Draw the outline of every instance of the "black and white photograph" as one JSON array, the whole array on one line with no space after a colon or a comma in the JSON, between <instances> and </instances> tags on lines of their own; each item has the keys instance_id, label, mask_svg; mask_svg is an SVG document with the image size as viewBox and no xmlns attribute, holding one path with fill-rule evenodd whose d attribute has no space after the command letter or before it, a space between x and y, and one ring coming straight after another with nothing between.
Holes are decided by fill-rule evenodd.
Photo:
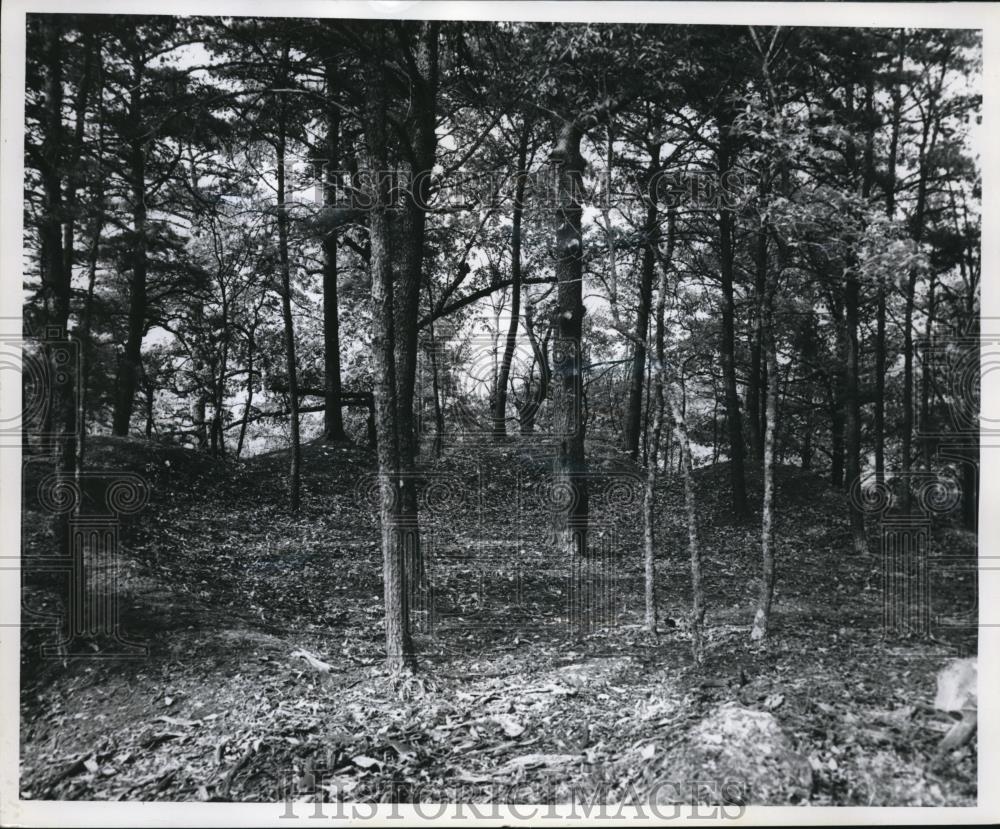
<instances>
[{"instance_id":1,"label":"black and white photograph","mask_svg":"<svg viewBox=\"0 0 1000 829\"><path fill-rule=\"evenodd\" d=\"M997 669L977 655L997 648L996 503L988 450L1000 451L995 367L1000 365L996 238L996 128L998 4L682 3L46 3L23 0L4 9L0 436L2 545L2 826L354 824L703 822L854 823L997 820Z\"/></svg>"}]
</instances>

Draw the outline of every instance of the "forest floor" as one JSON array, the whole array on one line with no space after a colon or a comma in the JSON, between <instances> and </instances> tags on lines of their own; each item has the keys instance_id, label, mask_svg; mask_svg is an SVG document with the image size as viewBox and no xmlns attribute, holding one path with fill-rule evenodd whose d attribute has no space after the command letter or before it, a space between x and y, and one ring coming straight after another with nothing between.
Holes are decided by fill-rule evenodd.
<instances>
[{"instance_id":1,"label":"forest floor","mask_svg":"<svg viewBox=\"0 0 1000 829\"><path fill-rule=\"evenodd\" d=\"M148 647L145 658L107 658L103 644L86 655L38 656L54 632L40 624L22 628L21 794L24 799L273 801L311 798L314 784L330 799L355 801L486 802L516 791L515 802L560 802L572 791L599 791L608 802L647 790L664 772L659 764L701 720L727 701L772 714L812 771L809 805L972 805L976 799L976 740L944 759L934 756L948 718L931 709L936 672L948 657L975 648L975 631L956 627L929 641L882 636L881 558L851 557L844 496L818 477L789 467L777 469L777 587L772 636L763 650L748 644L759 573L759 517L739 525L729 519L727 469L720 464L696 471L708 611L704 665L693 663L687 622L689 572L680 480L663 480L658 531L659 636L643 633L640 496L630 472L611 457L592 460L592 544L602 552L573 572L546 552L544 511L545 460L524 447L458 449L422 468L422 532L430 591L414 601L419 671L394 685L383 668L381 565L370 452L357 446L304 446L303 506L293 518L286 506L287 453L275 453L240 463L212 461L192 452L123 439L93 439L88 446L95 469L135 471L151 483L150 503L121 526L120 620L125 636ZM52 609L59 591L49 575L31 573L31 556L52 551L53 533L34 495L43 467L25 464L25 623ZM955 570L934 576L934 613L955 618L974 603L974 573ZM934 529L936 550L975 556L976 537L943 525ZM759 503L759 470L750 474L751 496ZM871 549L879 550L878 528L872 527ZM703 769L691 768L689 780L704 779Z\"/></svg>"}]
</instances>

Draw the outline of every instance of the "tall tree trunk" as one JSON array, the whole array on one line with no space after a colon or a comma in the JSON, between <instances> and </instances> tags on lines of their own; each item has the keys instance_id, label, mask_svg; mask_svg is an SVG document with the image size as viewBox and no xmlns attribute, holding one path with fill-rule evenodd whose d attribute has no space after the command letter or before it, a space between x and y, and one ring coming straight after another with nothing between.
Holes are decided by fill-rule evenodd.
<instances>
[{"instance_id":1,"label":"tall tree trunk","mask_svg":"<svg viewBox=\"0 0 1000 829\"><path fill-rule=\"evenodd\" d=\"M422 277L427 205L430 199L430 183L436 155L436 116L438 85L438 57L439 23L427 20L421 26L414 62L417 72L411 87L416 121L412 138L411 183L412 193L404 202L398 235L401 258L394 306L397 425L401 468L402 508L406 523L416 526L418 510L414 473L418 446L414 410L418 341L419 296ZM418 532L414 531L407 538L406 568L408 584L415 590L424 583L424 571Z\"/></svg>"},{"instance_id":2,"label":"tall tree trunk","mask_svg":"<svg viewBox=\"0 0 1000 829\"><path fill-rule=\"evenodd\" d=\"M324 440L334 442L346 441L341 402L342 386L340 357L338 291L337 230L333 229L323 239L324 374L325 379ZM338 106L332 103L327 110L327 127L324 184L326 205L334 205L338 186L340 111ZM330 58L325 64L326 86L326 95L332 101L337 85L336 62Z\"/></svg>"},{"instance_id":3,"label":"tall tree trunk","mask_svg":"<svg viewBox=\"0 0 1000 829\"><path fill-rule=\"evenodd\" d=\"M861 413L860 398L858 312L860 288L856 268L852 266L848 269L845 294L846 332L846 389L845 400L846 484L848 491L861 476ZM861 506L852 497L849 501L850 522L854 554L863 555L868 553L864 517Z\"/></svg>"},{"instance_id":4,"label":"tall tree trunk","mask_svg":"<svg viewBox=\"0 0 1000 829\"><path fill-rule=\"evenodd\" d=\"M644 579L645 629L652 633L656 633L657 621L655 577L655 526L656 504L655 491L657 475L657 463L665 409L662 371L656 371L653 391L654 403L653 425L649 452L652 462L647 464L643 503L644 554Z\"/></svg>"},{"instance_id":5,"label":"tall tree trunk","mask_svg":"<svg viewBox=\"0 0 1000 829\"><path fill-rule=\"evenodd\" d=\"M518 145L517 169L512 221L511 242L511 272L512 280L510 318L503 355L499 368L494 396L493 429L494 440L503 440L507 437L506 422L506 413L511 367L516 346L517 332L520 320L521 284L521 233L524 193L527 174L527 152L530 133L530 123L526 120L523 126Z\"/></svg>"},{"instance_id":6,"label":"tall tree trunk","mask_svg":"<svg viewBox=\"0 0 1000 829\"><path fill-rule=\"evenodd\" d=\"M700 664L704 657L703 635L705 611L704 589L702 579L700 548L698 537L697 508L693 471L693 463L684 405L668 387L668 398L674 421L674 433L677 439L685 502L685 514L688 536L689 562L691 574L692 601L691 618L692 652L694 660Z\"/></svg>"},{"instance_id":7,"label":"tall tree trunk","mask_svg":"<svg viewBox=\"0 0 1000 829\"><path fill-rule=\"evenodd\" d=\"M666 380L665 351L665 311L667 287L667 266L661 266L655 313L655 378L653 390L654 408L652 433L648 448L643 506L644 542L644 570L645 626L648 631L655 633L657 624L655 578L655 525L656 503L655 492L665 405L665 395L664 388ZM671 210L668 237L667 263L672 259L674 234L674 214ZM651 254L652 238L647 240L647 252ZM648 332L644 329L641 336L645 338ZM641 344L636 338L635 345Z\"/></svg>"},{"instance_id":8,"label":"tall tree trunk","mask_svg":"<svg viewBox=\"0 0 1000 829\"><path fill-rule=\"evenodd\" d=\"M129 144L129 175L132 199L131 279L130 284L126 343L119 369L112 429L114 435L123 436L128 434L136 391L141 373L141 347L145 329L147 296L147 222L145 156L145 135L143 131L143 65L141 57L137 54L132 59L133 83L129 103L129 117L132 133Z\"/></svg>"},{"instance_id":9,"label":"tall tree trunk","mask_svg":"<svg viewBox=\"0 0 1000 829\"><path fill-rule=\"evenodd\" d=\"M937 285L936 274L932 273L928 293L927 314L925 338L925 348L921 363L921 396L920 421L921 445L924 469L930 471L934 444L934 440L931 434L930 407L931 366L928 357L933 350L933 331L936 314L936 289Z\"/></svg>"},{"instance_id":10,"label":"tall tree trunk","mask_svg":"<svg viewBox=\"0 0 1000 829\"><path fill-rule=\"evenodd\" d=\"M902 506L908 512L910 504L910 472L912 465L912 442L915 405L913 367L913 320L917 282L920 273L915 266L910 268L905 288L904 337L904 372L902 440L902 475L904 482ZM936 99L931 102L923 125L918 155L918 176L916 202L911 222L912 235L918 250L923 240L929 179L932 169L928 160L933 154L936 146L940 123ZM944 76L944 68L934 96L939 95Z\"/></svg>"},{"instance_id":11,"label":"tall tree trunk","mask_svg":"<svg viewBox=\"0 0 1000 829\"><path fill-rule=\"evenodd\" d=\"M525 331L533 352L534 358L539 368L539 384L534 394L526 397L524 404L518 414L519 418L519 430L521 434L533 434L538 412L548 395L551 378L551 373L547 354L549 333L548 331L540 344L534 330L534 305L529 292L525 294L524 323Z\"/></svg>"},{"instance_id":12,"label":"tall tree trunk","mask_svg":"<svg viewBox=\"0 0 1000 829\"><path fill-rule=\"evenodd\" d=\"M624 450L634 462L638 460L640 437L642 430L642 410L644 379L646 372L646 349L655 265L655 246L658 242L658 212L655 200L650 199L647 209L644 226L644 245L641 266L639 293L639 304L637 310L624 428ZM653 143L648 147L650 159L646 188L648 192L660 168L661 144Z\"/></svg>"},{"instance_id":13,"label":"tall tree trunk","mask_svg":"<svg viewBox=\"0 0 1000 829\"><path fill-rule=\"evenodd\" d=\"M413 667L413 649L409 632L407 577L405 563L408 534L417 532L417 526L408 526L399 489L403 481L401 464L398 414L395 330L395 291L386 208L389 195L384 177L374 173L388 169L384 59L386 45L383 27L376 22L372 67L373 82L368 85L366 136L369 158L375 188L369 220L371 274L372 278L372 354L379 482L381 498L380 512L382 537L386 651L386 664L392 675L398 675L406 666Z\"/></svg>"},{"instance_id":14,"label":"tall tree trunk","mask_svg":"<svg viewBox=\"0 0 1000 829\"><path fill-rule=\"evenodd\" d=\"M252 405L254 385L254 372L255 338L256 320L248 332L247 355L247 378L246 401L237 444L234 457L239 460L243 449L248 421Z\"/></svg>"},{"instance_id":15,"label":"tall tree trunk","mask_svg":"<svg viewBox=\"0 0 1000 829\"><path fill-rule=\"evenodd\" d=\"M58 339L49 345L51 387L49 391L50 425L54 433L53 456L55 475L66 475L74 470L76 459L76 410L74 389L77 379L72 360L73 348L69 325L71 303L72 251L65 251L62 225L66 206L63 199L65 150L62 114L64 47L61 15L46 15L44 24L45 62L45 80L44 135L40 154L44 208L40 229L42 280L43 292L50 304L49 324L56 329ZM63 512L56 515L56 530L61 554L70 556L69 515ZM82 574L82 560L74 561L74 573ZM71 580L70 590L83 588Z\"/></svg>"},{"instance_id":16,"label":"tall tree trunk","mask_svg":"<svg viewBox=\"0 0 1000 829\"><path fill-rule=\"evenodd\" d=\"M773 286L768 293L766 312L766 343L768 372L771 379L767 391L767 422L764 445L763 472L762 524L761 535L762 567L761 590L751 632L751 641L760 641L768 636L775 581L774 525L775 521L774 474L775 432L777 413L778 379L776 335L774 323L773 300Z\"/></svg>"},{"instance_id":17,"label":"tall tree trunk","mask_svg":"<svg viewBox=\"0 0 1000 829\"><path fill-rule=\"evenodd\" d=\"M750 444L755 460L763 460L763 433L766 419L761 404L761 392L764 369L762 365L762 350L764 299L764 293L766 282L767 254L767 225L762 222L758 233L755 254L755 278L754 287L756 302L754 331L750 354L750 370L747 388L747 422Z\"/></svg>"},{"instance_id":18,"label":"tall tree trunk","mask_svg":"<svg viewBox=\"0 0 1000 829\"><path fill-rule=\"evenodd\" d=\"M290 411L291 451L289 486L289 502L291 513L297 513L300 505L301 455L299 413L299 401L294 324L291 303L291 281L288 242L288 217L285 204L286 127L287 104L285 94L280 92L277 142L276 143L276 159L277 219L279 242L279 259L281 283L281 301ZM289 56L289 46L286 40L283 46L279 84L282 89L286 86Z\"/></svg>"},{"instance_id":19,"label":"tall tree trunk","mask_svg":"<svg viewBox=\"0 0 1000 829\"><path fill-rule=\"evenodd\" d=\"M582 132L576 123L568 122L560 128L556 146L551 156L556 172L557 198L555 247L557 258L555 268L558 302L557 340L553 344L553 371L555 381L553 391L553 430L559 443L555 463L552 492L554 541L556 550L572 558L585 555L587 548L588 496L586 481L585 432L582 368L582 328L584 309L582 287L582 174L585 164L580 152Z\"/></svg>"},{"instance_id":20,"label":"tall tree trunk","mask_svg":"<svg viewBox=\"0 0 1000 829\"><path fill-rule=\"evenodd\" d=\"M438 458L442 455L445 427L444 416L441 403L440 384L440 370L438 362L437 345L433 316L432 315L428 325L429 337L429 348L432 376L432 385L435 427L435 435L432 450L434 457ZM434 304L433 284L431 279L428 279L427 285L429 309L433 310Z\"/></svg>"},{"instance_id":21,"label":"tall tree trunk","mask_svg":"<svg viewBox=\"0 0 1000 829\"><path fill-rule=\"evenodd\" d=\"M886 344L886 286L881 274L878 279L876 303L875 387L875 400L873 424L873 432L876 482L881 485L885 477L885 377L887 369Z\"/></svg>"},{"instance_id":22,"label":"tall tree trunk","mask_svg":"<svg viewBox=\"0 0 1000 829\"><path fill-rule=\"evenodd\" d=\"M723 298L722 309L722 334L721 357L725 387L726 412L728 429L733 512L737 519L745 519L748 514L748 509L745 484L743 436L735 364L735 310L734 287L733 210L722 203L719 212L720 253L720 272ZM733 164L734 151L732 134L733 124L732 114L726 110L719 118L718 171L723 180Z\"/></svg>"},{"instance_id":23,"label":"tall tree trunk","mask_svg":"<svg viewBox=\"0 0 1000 829\"><path fill-rule=\"evenodd\" d=\"M830 380L831 386L829 393L829 405L831 417L831 464L830 477L832 485L840 489L844 488L845 457L843 389L842 375L840 373Z\"/></svg>"}]
</instances>

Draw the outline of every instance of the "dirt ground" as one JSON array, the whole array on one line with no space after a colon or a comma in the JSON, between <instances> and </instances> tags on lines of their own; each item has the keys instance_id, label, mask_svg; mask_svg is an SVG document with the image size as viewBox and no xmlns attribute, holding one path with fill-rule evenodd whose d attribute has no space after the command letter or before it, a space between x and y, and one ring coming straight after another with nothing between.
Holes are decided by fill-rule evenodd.
<instances>
[{"instance_id":1,"label":"dirt ground","mask_svg":"<svg viewBox=\"0 0 1000 829\"><path fill-rule=\"evenodd\" d=\"M647 791L656 782L659 760L711 711L729 701L773 714L814 773L809 805L972 805L976 799L976 741L943 758L934 754L949 720L931 708L936 670L950 657L975 651L975 631L956 622L975 603L974 571L942 565L932 573L934 639L884 637L879 527L870 527L872 557L851 558L844 495L808 472L778 469L778 580L772 638L763 650L748 642L759 568L759 520L736 526L727 518L727 470L721 465L698 470L699 516L708 605L706 662L693 664L687 622L689 576L680 482L668 477L660 495L658 576L660 635L643 632L640 497L633 474L611 457L593 459L594 558L572 567L553 558L545 543L544 456L521 447L457 450L422 468L422 537L430 589L413 598L419 671L393 684L382 667L382 582L370 451L352 446L305 446L303 509L293 518L284 503L288 456L280 452L237 464L131 440L93 439L94 467L137 472L150 483L150 503L120 526L119 627L146 655L114 656L120 645L96 641L83 653L41 657L40 647L57 639L39 615L57 608L60 584L31 562L54 548L51 526L34 494L45 467L26 464L21 699L21 796L25 799L279 801L285 798L376 801L496 801L515 788L520 802L553 802L572 789L601 792L611 802ZM933 527L934 555L974 556L976 538L946 524Z\"/></svg>"}]
</instances>

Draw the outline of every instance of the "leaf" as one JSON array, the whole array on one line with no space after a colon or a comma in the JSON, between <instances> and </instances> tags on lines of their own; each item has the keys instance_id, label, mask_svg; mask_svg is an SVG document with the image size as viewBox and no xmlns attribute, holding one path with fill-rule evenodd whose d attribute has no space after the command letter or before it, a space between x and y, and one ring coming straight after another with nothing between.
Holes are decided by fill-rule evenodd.
<instances>
[{"instance_id":1,"label":"leaf","mask_svg":"<svg viewBox=\"0 0 1000 829\"><path fill-rule=\"evenodd\" d=\"M390 741L390 746L399 754L400 758L404 761L408 759L415 758L417 754L417 749L408 744L397 741Z\"/></svg>"},{"instance_id":2,"label":"leaf","mask_svg":"<svg viewBox=\"0 0 1000 829\"><path fill-rule=\"evenodd\" d=\"M200 725L201 720L193 720L181 718L176 718L165 715L153 719L153 722L164 722L171 725L186 727L190 727Z\"/></svg>"},{"instance_id":3,"label":"leaf","mask_svg":"<svg viewBox=\"0 0 1000 829\"><path fill-rule=\"evenodd\" d=\"M507 736L513 738L519 736L525 731L525 727L514 718L508 715L498 715L493 718Z\"/></svg>"},{"instance_id":4,"label":"leaf","mask_svg":"<svg viewBox=\"0 0 1000 829\"><path fill-rule=\"evenodd\" d=\"M321 673L327 673L332 670L332 666L306 651L302 649L291 652L291 658L299 657L305 659L312 669Z\"/></svg>"},{"instance_id":5,"label":"leaf","mask_svg":"<svg viewBox=\"0 0 1000 829\"><path fill-rule=\"evenodd\" d=\"M512 758L504 764L504 768L523 768L535 766L546 766L559 765L572 762L578 759L579 755L575 754L555 754L534 753Z\"/></svg>"},{"instance_id":6,"label":"leaf","mask_svg":"<svg viewBox=\"0 0 1000 829\"><path fill-rule=\"evenodd\" d=\"M382 767L383 762L375 758L365 755L358 755L352 758L352 762L361 768L367 769L376 766Z\"/></svg>"}]
</instances>

